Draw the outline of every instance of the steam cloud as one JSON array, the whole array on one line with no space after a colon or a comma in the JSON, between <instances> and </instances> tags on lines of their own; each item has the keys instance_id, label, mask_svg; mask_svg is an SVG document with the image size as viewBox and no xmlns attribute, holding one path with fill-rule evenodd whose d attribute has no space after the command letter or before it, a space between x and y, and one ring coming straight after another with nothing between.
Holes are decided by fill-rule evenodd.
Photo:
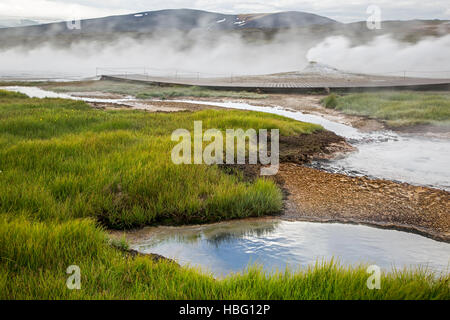
<instances>
[{"instance_id":1,"label":"steam cloud","mask_svg":"<svg viewBox=\"0 0 450 320\"><path fill-rule=\"evenodd\" d=\"M414 44L403 43L395 40L389 36L385 35L376 38L366 45L352 46L349 39L341 36L327 38L322 42L310 49L307 54L307 59L328 64L342 70L365 73L375 73L379 74L394 73L398 74L408 70L407 76L446 77L450 77L450 61L449 57L450 47L450 34L439 38L428 38Z\"/></svg>"},{"instance_id":2,"label":"steam cloud","mask_svg":"<svg viewBox=\"0 0 450 320\"><path fill-rule=\"evenodd\" d=\"M328 37L322 41L302 42L287 33L278 36L272 41L249 42L236 35L223 35L212 43L208 40L197 37L188 41L180 35L161 37L139 41L131 38L126 38L107 44L84 41L74 43L67 48L59 48L46 44L31 49L23 47L0 51L0 76L22 73L30 73L36 76L68 76L87 77L95 75L96 67L111 67L120 68L143 67L178 71L181 76L184 70L199 72L204 76L239 74L262 74L302 70L310 60L314 60L347 71L365 73L385 73L403 71L432 71L432 73L414 73L418 76L449 77L450 73L441 73L450 70L450 60L448 54L450 47L450 35L437 38L427 38L413 44L396 41L389 36L378 36L367 44L352 46L349 38L340 36ZM155 73L155 70L148 69L148 73Z\"/></svg>"}]
</instances>

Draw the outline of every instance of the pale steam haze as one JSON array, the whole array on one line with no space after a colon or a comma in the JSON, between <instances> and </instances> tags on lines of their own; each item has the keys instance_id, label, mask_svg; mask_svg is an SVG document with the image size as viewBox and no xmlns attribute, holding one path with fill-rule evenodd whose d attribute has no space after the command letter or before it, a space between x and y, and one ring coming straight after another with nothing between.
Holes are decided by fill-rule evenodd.
<instances>
[{"instance_id":1,"label":"pale steam haze","mask_svg":"<svg viewBox=\"0 0 450 320\"><path fill-rule=\"evenodd\" d=\"M178 72L187 76L192 72L201 72L203 76L228 76L232 73L236 74L259 74L302 69L306 64L307 49L299 43L289 41L284 36L275 43L254 45L246 43L236 36L224 36L213 46L199 39L187 49L179 50L179 44L184 40L177 36L140 42L133 39L124 39L106 47L86 42L72 46L70 50L52 47L47 45L26 51L16 48L0 53L1 63L7 69L19 70L25 73L32 70L35 75L41 75L49 72L54 76L61 74L68 74L74 76L92 76L97 67L106 68L125 68L129 71L136 67L141 72L145 66L149 72L156 73Z\"/></svg>"},{"instance_id":2,"label":"pale steam haze","mask_svg":"<svg viewBox=\"0 0 450 320\"><path fill-rule=\"evenodd\" d=\"M156 39L137 40L123 37L108 43L101 43L94 41L80 41L64 47L43 43L39 46L25 47L0 48L0 71L2 76L27 75L54 77L86 77L95 76L97 68L109 67L118 68L133 68L142 67L166 70L163 72L200 72L206 75L226 76L232 74L260 74L303 70L309 61L317 61L346 71L366 73L379 73L400 72L404 70L440 72L429 76L438 77L443 75L442 71L450 71L450 34L439 37L425 37L417 41L407 42L396 40L389 34L371 37L370 41L354 44L352 39L341 36L322 37L306 43L293 36L294 31L285 31L271 41L249 42L236 35L223 35L212 44L201 37L191 36L189 46L180 45L187 39L179 35L162 34ZM342 1L283 0L273 1L220 1L192 0L156 1L130 0L126 1L40 0L0 0L0 17L18 17L45 21L96 17L171 8L189 8L226 13L272 12L293 10L314 13L343 22L364 21L369 17L365 9L374 2L354 0ZM397 19L450 19L448 1L381 1L374 3L380 7L382 20Z\"/></svg>"},{"instance_id":3,"label":"pale steam haze","mask_svg":"<svg viewBox=\"0 0 450 320\"><path fill-rule=\"evenodd\" d=\"M56 77L62 75L78 77L89 77L95 75L96 68L125 68L128 73L135 68L142 73L145 66L150 73L156 74L160 72L165 75L171 72L191 76L189 72L200 72L204 76L227 76L231 74L260 74L302 70L310 60L320 62L345 71L368 73L398 73L404 71L436 71L438 77L450 69L448 54L450 47L450 34L444 37L426 39L414 44L399 43L388 36L380 36L367 44L352 47L349 39L340 36L327 38L311 48L305 47L300 43L287 41L289 37L284 36L274 43L253 45L246 43L237 37L225 36L213 47L199 40L190 49L178 50L176 45L183 40L176 38L178 37L140 42L130 39L119 41L106 47L86 42L72 46L70 50L53 47L46 45L28 51L15 48L0 53L1 63L6 71L12 74L28 74L38 76L46 75ZM432 73L429 77L435 77Z\"/></svg>"},{"instance_id":4,"label":"pale steam haze","mask_svg":"<svg viewBox=\"0 0 450 320\"><path fill-rule=\"evenodd\" d=\"M450 61L449 57L450 49L450 34L439 38L431 38L423 40L415 44L404 43L394 40L388 36L379 36L366 45L352 46L349 39L341 36L329 37L319 44L308 50L307 59L328 64L342 70L356 72L385 74L391 72L391 73L400 74L405 71L410 75L418 76L437 77L445 75L450 76Z\"/></svg>"}]
</instances>

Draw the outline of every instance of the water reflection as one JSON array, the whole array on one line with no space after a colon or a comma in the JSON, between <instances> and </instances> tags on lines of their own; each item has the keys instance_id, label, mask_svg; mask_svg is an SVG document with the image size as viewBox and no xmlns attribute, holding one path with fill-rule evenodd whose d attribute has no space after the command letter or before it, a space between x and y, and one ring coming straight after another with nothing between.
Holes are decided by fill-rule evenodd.
<instances>
[{"instance_id":1,"label":"water reflection","mask_svg":"<svg viewBox=\"0 0 450 320\"><path fill-rule=\"evenodd\" d=\"M206 241L217 248L222 245L226 245L232 243L238 238L263 237L268 235L273 232L276 228L278 222L266 222L264 223L258 223L260 224L265 224L260 226L257 222L252 228L248 228L245 224L238 228L229 227L228 230L223 230L207 229L204 233Z\"/></svg>"},{"instance_id":2,"label":"water reflection","mask_svg":"<svg viewBox=\"0 0 450 320\"><path fill-rule=\"evenodd\" d=\"M199 266L217 276L222 276L235 272L241 272L251 263L261 264L266 271L283 270L287 267L295 269L313 264L317 261L336 258L343 263L353 265L361 263L376 264L385 269L422 266L437 272L447 272L450 259L450 244L439 242L413 234L391 230L386 230L357 225L329 224L284 221L269 219L262 220L241 220L203 226L174 228L163 227L158 228L133 246L137 251L160 254L175 259L181 264Z\"/></svg>"},{"instance_id":3,"label":"water reflection","mask_svg":"<svg viewBox=\"0 0 450 320\"><path fill-rule=\"evenodd\" d=\"M214 246L219 246L233 241L237 238L260 237L273 233L280 222L280 220L261 218L263 219L253 219L239 220L239 223L232 221L200 226L172 227L163 227L157 228L157 232L149 237L144 243L150 247L163 242L170 241L189 244L194 244L200 241L204 241Z\"/></svg>"}]
</instances>

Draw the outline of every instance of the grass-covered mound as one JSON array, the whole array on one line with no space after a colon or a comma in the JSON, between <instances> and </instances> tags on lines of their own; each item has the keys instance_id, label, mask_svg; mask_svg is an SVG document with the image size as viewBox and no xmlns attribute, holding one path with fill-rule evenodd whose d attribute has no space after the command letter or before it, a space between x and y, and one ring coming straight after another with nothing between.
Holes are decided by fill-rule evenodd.
<instances>
[{"instance_id":1,"label":"grass-covered mound","mask_svg":"<svg viewBox=\"0 0 450 320\"><path fill-rule=\"evenodd\" d=\"M366 285L368 275L365 267L347 268L335 263L320 263L308 269L294 271L285 271L272 275L265 274L260 268L254 267L242 275L233 275L221 280L216 280L211 276L190 268L182 267L170 262L154 262L146 257L131 257L116 249L108 243L105 233L89 220L74 220L62 223L49 222L43 223L30 222L24 219L0 217L0 299L216 299L220 300L227 299L450 299L449 278L433 278L431 274L419 271L407 271L383 274L381 278L381 290L369 290ZM66 286L67 277L66 270L69 265L76 265L80 267L81 275L81 290L69 290Z\"/></svg>"},{"instance_id":2,"label":"grass-covered mound","mask_svg":"<svg viewBox=\"0 0 450 320\"><path fill-rule=\"evenodd\" d=\"M19 94L0 92L0 212L12 214L21 213L39 221L50 220L62 221L75 218L94 217L109 227L126 228L164 222L173 224L217 221L234 218L265 215L278 212L281 208L281 192L271 180L259 179L253 183L246 182L236 176L224 174L217 166L199 165L174 165L171 160L171 151L176 142L171 141L171 133L178 128L193 130L194 120L203 120L203 129L252 128L280 128L280 135L292 135L320 130L319 126L261 113L231 110L152 114L140 111L120 110L107 111L95 110L82 102L58 99L31 99Z\"/></svg>"},{"instance_id":3,"label":"grass-covered mound","mask_svg":"<svg viewBox=\"0 0 450 320\"><path fill-rule=\"evenodd\" d=\"M339 96L332 94L321 101L326 107L336 109L348 114L361 115L386 120L389 125L396 126L425 124L450 125L450 93L405 92L385 91L386 92L364 93L359 93Z\"/></svg>"}]
</instances>

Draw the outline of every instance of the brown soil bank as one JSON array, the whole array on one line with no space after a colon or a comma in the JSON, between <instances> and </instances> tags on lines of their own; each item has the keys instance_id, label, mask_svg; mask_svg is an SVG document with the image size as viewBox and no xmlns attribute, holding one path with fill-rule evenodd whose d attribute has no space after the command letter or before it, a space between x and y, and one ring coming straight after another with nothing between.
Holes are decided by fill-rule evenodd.
<instances>
[{"instance_id":1,"label":"brown soil bank","mask_svg":"<svg viewBox=\"0 0 450 320\"><path fill-rule=\"evenodd\" d=\"M137 100L132 100L128 101L125 101L119 104L115 104L102 102L89 102L89 105L94 108L101 109L107 109L111 110L118 109L128 109L143 110L149 112L169 112L192 111L197 111L209 109L223 110L224 108L200 104L167 101Z\"/></svg>"},{"instance_id":2,"label":"brown soil bank","mask_svg":"<svg viewBox=\"0 0 450 320\"><path fill-rule=\"evenodd\" d=\"M344 138L335 134L334 132L324 130L309 134L305 134L294 136L280 136L279 140L280 160L281 163L285 162L306 163L314 159L329 159L334 157L338 153L343 153L353 151L356 149L347 143Z\"/></svg>"},{"instance_id":3,"label":"brown soil bank","mask_svg":"<svg viewBox=\"0 0 450 320\"><path fill-rule=\"evenodd\" d=\"M279 136L279 149L280 163L287 163L306 164L313 160L330 159L341 153L347 153L356 149L348 144L343 137L337 135L333 132L325 130L321 130L310 134L303 134L291 136ZM219 165L226 173L235 174L236 170L241 172L246 180L253 181L259 177L261 166L260 164L224 164ZM273 177L279 185L283 186L283 181L279 174ZM270 151L270 146L267 147Z\"/></svg>"},{"instance_id":4,"label":"brown soil bank","mask_svg":"<svg viewBox=\"0 0 450 320\"><path fill-rule=\"evenodd\" d=\"M367 178L355 177L329 173L292 163L285 163L280 166L279 175L288 193L286 209L282 217L291 220L303 220L329 222L336 222L359 223L387 228L391 228L418 233L440 241L450 242L450 193L445 191L430 188L413 186L385 180L372 180Z\"/></svg>"}]
</instances>

